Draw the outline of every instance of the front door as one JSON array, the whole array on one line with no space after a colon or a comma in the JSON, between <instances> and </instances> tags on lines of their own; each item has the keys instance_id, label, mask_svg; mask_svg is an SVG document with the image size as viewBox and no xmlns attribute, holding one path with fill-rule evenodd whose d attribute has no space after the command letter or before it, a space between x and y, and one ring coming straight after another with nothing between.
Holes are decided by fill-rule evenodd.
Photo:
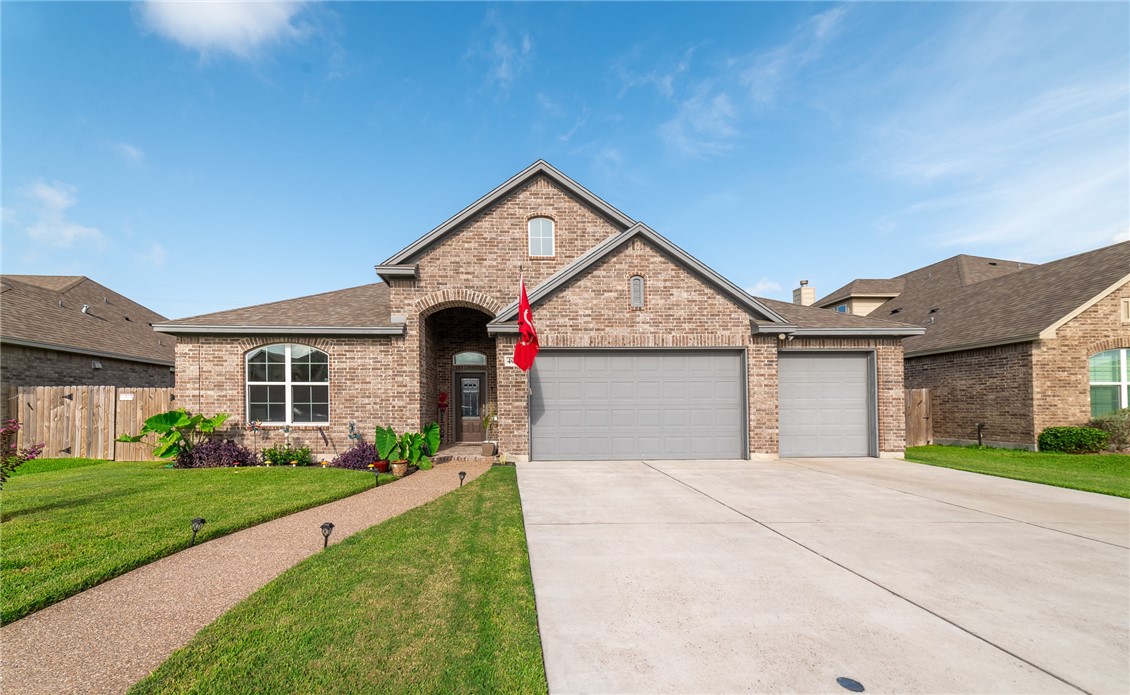
<instances>
[{"instance_id":1,"label":"front door","mask_svg":"<svg viewBox=\"0 0 1130 695\"><path fill-rule=\"evenodd\" d=\"M460 411L457 421L457 442L483 442L482 421L482 406L485 402L485 378L483 374L457 374L455 378L457 388Z\"/></svg>"}]
</instances>

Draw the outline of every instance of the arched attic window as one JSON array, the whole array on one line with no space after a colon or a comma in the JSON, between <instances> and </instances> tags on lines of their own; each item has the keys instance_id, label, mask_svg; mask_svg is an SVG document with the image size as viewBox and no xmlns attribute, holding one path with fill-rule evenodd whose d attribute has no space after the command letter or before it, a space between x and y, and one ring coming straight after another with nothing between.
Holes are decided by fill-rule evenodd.
<instances>
[{"instance_id":1,"label":"arched attic window","mask_svg":"<svg viewBox=\"0 0 1130 695\"><path fill-rule=\"evenodd\" d=\"M453 363L458 366L469 365L486 365L487 361L486 357L483 353L469 351L457 353L454 357Z\"/></svg>"},{"instance_id":2,"label":"arched attic window","mask_svg":"<svg viewBox=\"0 0 1130 695\"><path fill-rule=\"evenodd\" d=\"M633 308L641 308L644 306L645 290L645 281L643 277L639 275L635 275L630 278L630 306Z\"/></svg>"},{"instance_id":3,"label":"arched attic window","mask_svg":"<svg viewBox=\"0 0 1130 695\"><path fill-rule=\"evenodd\" d=\"M274 344L251 350L246 357L247 414L249 421L258 421L272 425L303 424L325 424L329 422L329 397L328 356L325 352L301 344Z\"/></svg>"},{"instance_id":4,"label":"arched attic window","mask_svg":"<svg viewBox=\"0 0 1130 695\"><path fill-rule=\"evenodd\" d=\"M551 257L555 255L555 228L554 221L547 217L534 217L528 221L529 253L530 257Z\"/></svg>"}]
</instances>

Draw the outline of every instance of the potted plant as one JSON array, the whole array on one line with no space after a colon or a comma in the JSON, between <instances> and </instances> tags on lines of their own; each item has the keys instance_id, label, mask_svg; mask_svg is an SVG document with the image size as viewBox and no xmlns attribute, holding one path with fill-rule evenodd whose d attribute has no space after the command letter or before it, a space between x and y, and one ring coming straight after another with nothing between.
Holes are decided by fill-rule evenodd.
<instances>
[{"instance_id":1,"label":"potted plant","mask_svg":"<svg viewBox=\"0 0 1130 695\"><path fill-rule=\"evenodd\" d=\"M494 440L493 434L497 424L497 413L493 403L486 408L482 417L482 427L484 435L484 440L482 444L481 453L484 456L494 456L497 450L497 441Z\"/></svg>"},{"instance_id":2,"label":"potted plant","mask_svg":"<svg viewBox=\"0 0 1130 695\"><path fill-rule=\"evenodd\" d=\"M390 461L392 473L399 477L406 474L410 466L426 470L431 468L432 464L430 457L438 450L439 440L439 424L434 422L419 432L406 432L397 437L391 428L376 427L376 442L379 454Z\"/></svg>"}]
</instances>

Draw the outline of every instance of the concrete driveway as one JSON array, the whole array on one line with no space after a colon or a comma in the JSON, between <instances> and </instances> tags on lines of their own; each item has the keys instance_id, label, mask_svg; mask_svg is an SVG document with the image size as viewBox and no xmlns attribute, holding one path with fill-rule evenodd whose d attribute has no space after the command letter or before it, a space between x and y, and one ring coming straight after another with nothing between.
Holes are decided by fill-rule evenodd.
<instances>
[{"instance_id":1,"label":"concrete driveway","mask_svg":"<svg viewBox=\"0 0 1130 695\"><path fill-rule=\"evenodd\" d=\"M518 469L547 674L552 692L731 692L846 693L836 678L854 678L870 693L1130 693L1130 500L891 460L857 459L771 461L527 463Z\"/></svg>"}]
</instances>

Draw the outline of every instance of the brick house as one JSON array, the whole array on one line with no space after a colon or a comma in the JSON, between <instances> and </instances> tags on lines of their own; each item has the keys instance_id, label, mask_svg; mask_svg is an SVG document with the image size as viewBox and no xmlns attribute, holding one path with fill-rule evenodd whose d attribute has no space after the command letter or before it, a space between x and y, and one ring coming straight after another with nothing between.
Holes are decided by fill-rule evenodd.
<instances>
[{"instance_id":1,"label":"brick house","mask_svg":"<svg viewBox=\"0 0 1130 695\"><path fill-rule=\"evenodd\" d=\"M976 444L979 423L989 445L1035 449L1038 434L1048 426L1085 424L1092 416L1127 407L1130 346L1130 242L1124 242L1040 265L965 255L956 256L888 280L856 280L815 302L814 306L873 317L891 318L925 327L926 334L904 338L906 388L931 388L932 425L936 443Z\"/></svg>"},{"instance_id":2,"label":"brick house","mask_svg":"<svg viewBox=\"0 0 1130 695\"><path fill-rule=\"evenodd\" d=\"M164 317L86 277L77 276L4 275L0 279L0 382L5 386L61 386L106 385L129 387L172 387L174 381L175 337L153 333L150 324L166 321Z\"/></svg>"},{"instance_id":3,"label":"brick house","mask_svg":"<svg viewBox=\"0 0 1130 695\"><path fill-rule=\"evenodd\" d=\"M492 436L511 460L734 458L785 455L895 455L904 448L901 338L923 330L888 320L846 316L750 296L650 228L630 218L543 161L539 160L379 265L381 283L157 324L156 331L177 336L177 400L193 411L232 413L237 421L262 420L269 428L290 425L292 436L327 457L347 448L350 421L364 434L383 424L401 431L441 421L444 444L483 441L482 414L494 410L498 425ZM519 273L524 273L542 350L529 374L513 366Z\"/></svg>"}]
</instances>

